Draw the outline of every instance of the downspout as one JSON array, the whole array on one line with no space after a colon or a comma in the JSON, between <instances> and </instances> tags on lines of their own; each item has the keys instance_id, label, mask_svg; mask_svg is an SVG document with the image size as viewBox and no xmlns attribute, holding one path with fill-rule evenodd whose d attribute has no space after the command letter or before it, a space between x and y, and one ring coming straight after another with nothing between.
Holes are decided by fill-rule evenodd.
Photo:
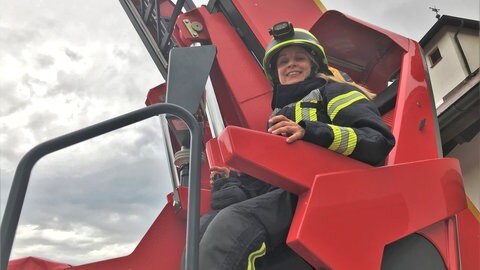
<instances>
[{"instance_id":1,"label":"downspout","mask_svg":"<svg viewBox=\"0 0 480 270\"><path fill-rule=\"evenodd\" d=\"M458 38L458 35L461 29L463 29L464 25L464 21L462 18L461 23L454 36L454 39L462 57L463 62L468 74L467 73L467 77L470 77L472 73L470 68L466 57L460 42ZM458 228L458 215L455 215L453 220L454 222L456 232L455 233L456 242L457 250L456 249L458 259L458 263L457 267L462 270L461 255L460 244ZM457 111L457 107L453 106L456 111Z\"/></svg>"},{"instance_id":2,"label":"downspout","mask_svg":"<svg viewBox=\"0 0 480 270\"><path fill-rule=\"evenodd\" d=\"M459 50L462 57L463 62L466 69L468 73L467 77L471 75L472 73L470 68L465 54L460 42L458 38L458 35L461 29L463 29L464 25L464 20L461 20L461 23L454 36L454 39L457 46Z\"/></svg>"}]
</instances>

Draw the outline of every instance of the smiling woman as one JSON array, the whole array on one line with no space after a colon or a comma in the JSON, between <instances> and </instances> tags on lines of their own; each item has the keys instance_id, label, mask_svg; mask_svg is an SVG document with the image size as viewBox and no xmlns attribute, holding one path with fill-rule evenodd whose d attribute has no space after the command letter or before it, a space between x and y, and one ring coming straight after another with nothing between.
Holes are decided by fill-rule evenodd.
<instances>
[{"instance_id":1,"label":"smiling woman","mask_svg":"<svg viewBox=\"0 0 480 270\"><path fill-rule=\"evenodd\" d=\"M0 10L0 92L1 206L0 213L3 213L16 166L26 152L41 142L130 111L143 107L146 91L162 82L159 73L118 2L76 1L51 1L45 2L15 1ZM131 252L158 214L170 188L169 181L161 181L165 168L165 158L157 118L133 126L53 154L40 161L34 168L10 259L30 256L41 257L74 265L125 255Z\"/></svg>"},{"instance_id":2,"label":"smiling woman","mask_svg":"<svg viewBox=\"0 0 480 270\"><path fill-rule=\"evenodd\" d=\"M278 70L278 76L280 83L285 85L289 84L293 84L299 82L304 81L307 77L312 76L312 66L309 54L305 49L299 46L292 46L282 50L279 54L276 65Z\"/></svg>"}]
</instances>

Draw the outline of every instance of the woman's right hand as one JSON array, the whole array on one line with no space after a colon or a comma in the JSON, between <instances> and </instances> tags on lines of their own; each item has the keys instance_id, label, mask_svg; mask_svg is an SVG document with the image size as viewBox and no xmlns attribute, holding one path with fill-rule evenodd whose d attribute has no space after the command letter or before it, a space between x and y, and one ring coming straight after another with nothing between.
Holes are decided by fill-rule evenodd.
<instances>
[{"instance_id":1,"label":"woman's right hand","mask_svg":"<svg viewBox=\"0 0 480 270\"><path fill-rule=\"evenodd\" d=\"M305 134L305 129L298 124L283 115L277 115L269 119L269 124L272 126L268 130L268 132L273 134L280 135L287 137L286 142L288 143L292 143L298 140L302 139Z\"/></svg>"}]
</instances>

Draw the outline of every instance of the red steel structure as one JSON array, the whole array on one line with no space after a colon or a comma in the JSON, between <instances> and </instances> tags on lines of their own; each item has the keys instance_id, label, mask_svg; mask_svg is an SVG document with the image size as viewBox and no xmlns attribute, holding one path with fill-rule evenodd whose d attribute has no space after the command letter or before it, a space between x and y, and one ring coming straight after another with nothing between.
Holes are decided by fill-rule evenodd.
<instances>
[{"instance_id":1,"label":"red steel structure","mask_svg":"<svg viewBox=\"0 0 480 270\"><path fill-rule=\"evenodd\" d=\"M171 46L215 45L216 53L210 73L210 81L223 124L227 127L216 134L211 121L203 121L206 162L202 165L200 213L208 212L210 196L208 180L208 168L213 165L222 166L226 165L297 194L299 201L287 241L288 245L316 269L398 269L399 265L423 265L412 252L428 258L441 269L480 269L480 225L473 206L468 208L458 160L443 157L435 108L421 48L417 42L337 11L327 11L321 2L309 0L210 1L208 5L197 8L185 2L186 12L175 14L178 7L169 1L139 1L121 0L125 8L134 7L146 20L139 27L130 16L150 52L158 64L166 60ZM365 85L377 94L376 102L386 122L398 141L383 167L374 167L302 141L288 146L282 138L265 132L265 123L270 112L271 88L262 71L259 61L270 38L267 31L274 23L290 20L294 26L309 29L325 48L330 65L349 74L355 82ZM181 182L168 197L167 204L133 252L128 256L82 265L40 269L180 269L180 258L186 243L186 222L189 188ZM146 16L153 12L157 17L166 16L174 18L170 44ZM172 153L178 153L183 149L181 134L184 127L169 119ZM146 102L148 106L164 102L168 82L149 90ZM206 120L203 97L197 116ZM15 266L12 260L8 269L35 269ZM148 43L150 37L157 38L157 45ZM156 47L162 53L153 55ZM165 65L159 71L167 73Z\"/></svg>"}]
</instances>

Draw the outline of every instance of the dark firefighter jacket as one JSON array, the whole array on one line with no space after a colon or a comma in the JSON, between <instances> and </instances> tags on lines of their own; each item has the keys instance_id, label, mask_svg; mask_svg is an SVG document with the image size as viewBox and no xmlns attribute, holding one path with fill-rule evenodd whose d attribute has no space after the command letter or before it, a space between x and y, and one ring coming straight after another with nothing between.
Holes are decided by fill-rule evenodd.
<instances>
[{"instance_id":1,"label":"dark firefighter jacket","mask_svg":"<svg viewBox=\"0 0 480 270\"><path fill-rule=\"evenodd\" d=\"M305 129L303 140L325 147L336 152L375 166L381 164L395 144L395 139L389 129L384 123L375 105L359 90L350 84L333 82L327 82L321 78L316 78L290 85L277 85L274 89L272 104L273 112L271 116L282 115L297 123ZM232 175L228 178L215 181L212 191L212 209L221 209L231 204L271 191L274 187L245 174Z\"/></svg>"},{"instance_id":2,"label":"dark firefighter jacket","mask_svg":"<svg viewBox=\"0 0 480 270\"><path fill-rule=\"evenodd\" d=\"M272 102L273 115L283 115L302 126L306 130L303 140L325 147L331 150L375 166L381 164L395 144L395 140L389 129L384 123L375 105L359 90L350 84L331 82L327 82L319 77L290 85L279 85L275 87Z\"/></svg>"}]
</instances>

